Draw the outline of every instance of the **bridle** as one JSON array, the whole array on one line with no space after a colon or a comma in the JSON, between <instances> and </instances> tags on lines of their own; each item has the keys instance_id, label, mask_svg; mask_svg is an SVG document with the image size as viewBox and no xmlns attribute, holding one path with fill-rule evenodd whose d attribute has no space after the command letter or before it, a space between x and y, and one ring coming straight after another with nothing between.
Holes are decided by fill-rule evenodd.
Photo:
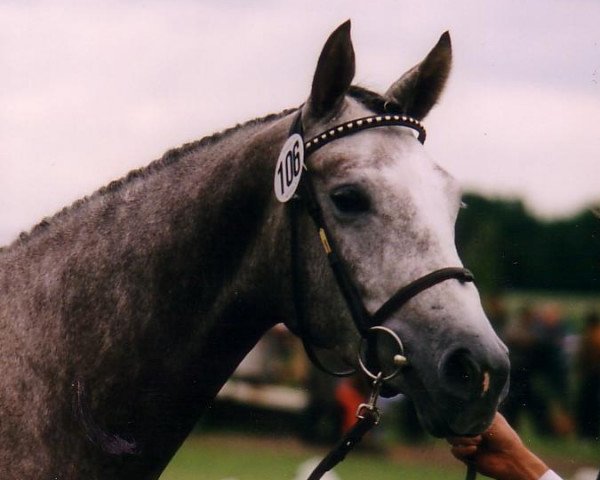
<instances>
[{"instance_id":1,"label":"bridle","mask_svg":"<svg viewBox=\"0 0 600 480\"><path fill-rule=\"evenodd\" d=\"M419 142L424 143L426 136L425 128L418 120L402 114L385 113L360 118L334 126L304 142L304 168L297 192L290 204L293 296L297 319L296 332L303 342L308 356L319 369L336 376L347 376L355 371L335 372L325 367L316 354L312 345L303 306L303 290L299 272L298 257L298 212L302 207L308 213L316 227L321 243L338 286L361 338L371 343L373 328L381 325L412 298L428 288L450 279L455 279L461 282L473 282L474 276L468 269L461 267L446 267L431 272L401 287L372 314L368 312L355 284L349 274L347 266L327 225L313 185L311 170L306 161L310 155L323 146L336 140L372 128L395 126L409 127L417 132ZM302 109L299 109L290 128L290 134L299 133L302 137ZM373 372L370 377L377 377Z\"/></svg>"},{"instance_id":2,"label":"bridle","mask_svg":"<svg viewBox=\"0 0 600 480\"><path fill-rule=\"evenodd\" d=\"M350 375L355 371L336 372L327 368L318 357L312 345L303 306L304 296L299 270L298 214L300 209L305 209L315 224L322 245L337 284L361 338L361 345L371 346L377 342L377 332L384 332L392 337L398 348L398 354L394 356L395 369L385 376L382 367L376 374L370 370L359 348L358 361L364 373L372 380L373 389L368 403L361 404L357 412L358 422L313 471L308 480L316 480L344 459L346 455L380 419L376 404L381 385L398 374L406 362L402 342L393 331L383 326L384 322L411 299L425 290L447 280L454 279L464 283L474 281L473 273L462 267L444 267L424 275L401 287L372 314L368 312L355 284L349 274L348 269L326 222L313 185L311 171L306 161L310 155L323 146L331 142L367 129L388 126L403 126L417 131L419 142L424 143L426 136L425 128L419 121L406 115L389 113L360 118L334 126L304 142L304 171L290 206L293 299L297 317L296 332L302 341L308 356L319 369L336 376ZM298 134L303 138L302 111L300 107L291 125L289 135ZM469 467L466 480L474 479L475 470Z\"/></svg>"},{"instance_id":3,"label":"bridle","mask_svg":"<svg viewBox=\"0 0 600 480\"><path fill-rule=\"evenodd\" d=\"M300 209L304 209L312 219L337 284L361 338L361 347L358 354L358 363L363 371L372 381L372 392L368 401L360 405L356 415L358 420L313 471L307 480L318 480L342 460L373 426L379 424L379 412L376 405L380 389L385 382L398 375L406 362L402 342L395 332L382 324L411 299L425 290L447 280L455 279L463 283L474 281L474 276L468 269L461 267L444 267L424 275L401 287L372 314L368 312L355 284L349 274L348 269L326 222L313 185L311 170L306 161L310 155L323 146L338 139L372 128L394 126L408 127L416 131L420 142L424 143L427 134L421 122L406 115L394 113L385 113L360 118L334 126L303 143L304 155L303 173L290 206L292 293L297 320L295 331L301 339L308 356L315 366L327 373L337 376L351 375L355 371L336 372L327 368L318 357L312 344L303 305L303 286L299 270L299 250L298 217ZM382 367L372 371L368 365L379 332L390 335L396 344L399 353L393 357L394 370L385 375ZM289 135L299 134L303 140L302 111L300 107L290 128ZM475 480L476 471L473 466L469 466L465 480ZM371 351L371 355L362 352L365 344ZM385 102L382 109L386 111L390 102Z\"/></svg>"}]
</instances>

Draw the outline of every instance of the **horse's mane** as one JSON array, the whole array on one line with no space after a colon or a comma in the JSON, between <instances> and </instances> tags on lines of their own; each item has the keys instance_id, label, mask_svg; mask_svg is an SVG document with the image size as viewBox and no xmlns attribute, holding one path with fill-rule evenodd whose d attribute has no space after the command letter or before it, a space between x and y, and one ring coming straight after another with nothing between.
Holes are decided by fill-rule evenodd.
<instances>
[{"instance_id":1,"label":"horse's mane","mask_svg":"<svg viewBox=\"0 0 600 480\"><path fill-rule=\"evenodd\" d=\"M274 113L239 124L195 141L183 144L179 147L168 150L158 159L141 168L131 170L122 178L112 181L91 194L77 200L51 216L45 218L37 224L28 232L22 232L14 242L5 247L0 247L0 252L8 249L15 244L22 244L44 231L52 224L93 200L106 194L118 191L137 179L147 177L178 161L188 153L216 144L228 138L238 131L258 125L267 123L283 117L297 109L286 109L278 113Z\"/></svg>"},{"instance_id":2,"label":"horse's mane","mask_svg":"<svg viewBox=\"0 0 600 480\"><path fill-rule=\"evenodd\" d=\"M78 200L49 217L45 218L37 224L28 232L22 232L14 242L5 247L0 246L0 253L16 244L22 244L44 231L52 224L95 199L109 193L118 191L136 179L146 177L178 161L184 156L190 152L210 146L222 141L241 130L276 120L297 110L292 108L284 110L278 113L274 113L239 124L195 141L183 144L179 147L168 150L158 159L143 167L132 170L123 177L110 182L93 193ZM348 95L363 104L368 108L376 112L383 112L385 103L385 98L378 94L360 86L353 85L349 90Z\"/></svg>"}]
</instances>

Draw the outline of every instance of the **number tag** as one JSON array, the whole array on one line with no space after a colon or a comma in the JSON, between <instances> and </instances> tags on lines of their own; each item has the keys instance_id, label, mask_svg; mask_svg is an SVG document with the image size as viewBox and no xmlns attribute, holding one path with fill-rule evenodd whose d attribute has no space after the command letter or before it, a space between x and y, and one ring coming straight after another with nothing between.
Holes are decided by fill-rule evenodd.
<instances>
[{"instance_id":1,"label":"number tag","mask_svg":"<svg viewBox=\"0 0 600 480\"><path fill-rule=\"evenodd\" d=\"M279 155L275 170L274 183L274 188L277 199L283 203L287 202L294 194L299 184L304 164L304 145L302 136L294 132L286 141Z\"/></svg>"}]
</instances>

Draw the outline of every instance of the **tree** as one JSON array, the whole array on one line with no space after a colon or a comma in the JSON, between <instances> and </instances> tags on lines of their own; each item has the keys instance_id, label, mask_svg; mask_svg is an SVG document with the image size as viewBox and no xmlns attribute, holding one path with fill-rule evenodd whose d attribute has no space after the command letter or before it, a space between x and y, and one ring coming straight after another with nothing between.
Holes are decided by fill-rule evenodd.
<instances>
[{"instance_id":1,"label":"tree","mask_svg":"<svg viewBox=\"0 0 600 480\"><path fill-rule=\"evenodd\" d=\"M490 199L474 194L467 194L464 199L468 207L460 213L456 228L456 235L459 251L466 265L473 270L484 293L493 293L505 289L538 289L573 291L600 291L600 220L589 210L570 218L552 221L543 221L536 218L527 211L521 201Z\"/></svg>"}]
</instances>

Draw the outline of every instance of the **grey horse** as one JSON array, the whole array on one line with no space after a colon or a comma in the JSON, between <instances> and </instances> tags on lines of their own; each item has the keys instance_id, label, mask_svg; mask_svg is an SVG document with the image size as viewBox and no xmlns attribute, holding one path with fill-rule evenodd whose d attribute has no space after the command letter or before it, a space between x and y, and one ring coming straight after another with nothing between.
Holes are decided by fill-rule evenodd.
<instances>
[{"instance_id":1,"label":"grey horse","mask_svg":"<svg viewBox=\"0 0 600 480\"><path fill-rule=\"evenodd\" d=\"M359 117L377 114L376 105L392 102L417 121L425 117L442 92L451 64L450 37L446 33L422 62L407 72L382 95L351 85L355 68L349 21L333 32L321 52L308 99L302 107L258 119L170 151L144 169L134 171L51 217L0 251L0 467L2 479L156 479L244 356L270 327L284 321L293 331L299 331L291 257L298 260L306 332L312 342L349 366L356 366L360 336L328 265L312 221L304 211L297 219L297 251L291 252L289 209L273 195L275 161L299 110L306 138ZM307 161L324 217L367 311L374 312L400 286L445 265L462 266L454 245L454 224L462 199L456 180L429 158L409 127L389 126L353 134L322 147ZM408 366L385 386L388 394L403 392L415 399L422 424L434 435L479 433L488 425L506 389L508 376L507 351L490 327L473 284L448 279L412 298L384 323L403 340Z\"/></svg>"}]
</instances>

